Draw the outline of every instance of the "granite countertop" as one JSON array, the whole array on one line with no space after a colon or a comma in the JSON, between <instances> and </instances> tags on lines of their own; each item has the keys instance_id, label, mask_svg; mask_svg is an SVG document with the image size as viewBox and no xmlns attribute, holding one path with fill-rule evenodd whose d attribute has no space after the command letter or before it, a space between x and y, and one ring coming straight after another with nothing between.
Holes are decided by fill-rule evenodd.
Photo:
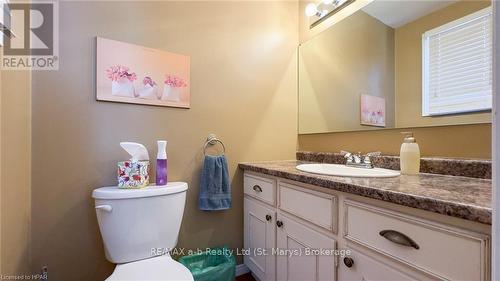
<instances>
[{"instance_id":1,"label":"granite countertop","mask_svg":"<svg viewBox=\"0 0 500 281\"><path fill-rule=\"evenodd\" d=\"M492 213L491 205L492 193L492 181L488 179L421 173L415 176L408 176L404 175L392 178L360 178L319 175L300 171L295 168L298 164L311 163L306 161L289 160L283 161L245 163L238 164L240 168L246 170L283 178L339 191L376 199L415 208L491 225Z\"/></svg>"}]
</instances>

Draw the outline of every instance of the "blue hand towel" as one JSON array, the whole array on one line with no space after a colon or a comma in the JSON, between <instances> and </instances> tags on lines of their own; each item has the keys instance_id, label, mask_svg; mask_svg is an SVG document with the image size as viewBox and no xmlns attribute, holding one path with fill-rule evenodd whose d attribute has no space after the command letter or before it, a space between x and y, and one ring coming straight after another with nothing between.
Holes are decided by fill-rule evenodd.
<instances>
[{"instance_id":1,"label":"blue hand towel","mask_svg":"<svg viewBox=\"0 0 500 281\"><path fill-rule=\"evenodd\" d=\"M214 156L206 155L204 161L201 178L199 198L199 209L210 211L230 209L231 205L231 188L229 180L227 161L224 155Z\"/></svg>"}]
</instances>

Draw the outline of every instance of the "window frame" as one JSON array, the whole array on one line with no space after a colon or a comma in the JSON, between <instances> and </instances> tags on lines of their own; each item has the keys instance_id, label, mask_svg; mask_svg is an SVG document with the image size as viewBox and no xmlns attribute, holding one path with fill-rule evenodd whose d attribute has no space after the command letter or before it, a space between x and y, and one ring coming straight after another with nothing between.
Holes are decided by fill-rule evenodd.
<instances>
[{"instance_id":1,"label":"window frame","mask_svg":"<svg viewBox=\"0 0 500 281\"><path fill-rule=\"evenodd\" d=\"M492 8L491 5L487 7L470 14L437 27L427 31L422 34L422 116L425 117L444 116L445 115L462 114L487 111L491 111L492 105L488 107L466 110L452 110L444 112L435 113L431 113L430 110L429 75L429 40L431 36L441 33L461 25L463 25L478 18L488 16L492 17ZM492 54L494 50L492 46ZM493 40L492 36L490 40Z\"/></svg>"}]
</instances>

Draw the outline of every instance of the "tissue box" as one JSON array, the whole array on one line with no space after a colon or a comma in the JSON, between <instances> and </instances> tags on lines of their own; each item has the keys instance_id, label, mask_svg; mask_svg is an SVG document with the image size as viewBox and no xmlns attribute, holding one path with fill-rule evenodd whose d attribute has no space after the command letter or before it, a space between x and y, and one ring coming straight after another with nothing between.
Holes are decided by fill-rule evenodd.
<instances>
[{"instance_id":1,"label":"tissue box","mask_svg":"<svg viewBox=\"0 0 500 281\"><path fill-rule=\"evenodd\" d=\"M149 185L149 161L139 161L135 162L129 161L118 162L118 188L143 188Z\"/></svg>"}]
</instances>

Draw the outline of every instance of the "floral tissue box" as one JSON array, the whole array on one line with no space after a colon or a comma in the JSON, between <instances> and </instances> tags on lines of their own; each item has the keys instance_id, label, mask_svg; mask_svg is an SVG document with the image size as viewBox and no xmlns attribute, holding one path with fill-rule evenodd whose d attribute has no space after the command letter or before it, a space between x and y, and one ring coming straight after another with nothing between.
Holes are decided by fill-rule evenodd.
<instances>
[{"instance_id":1,"label":"floral tissue box","mask_svg":"<svg viewBox=\"0 0 500 281\"><path fill-rule=\"evenodd\" d=\"M149 161L139 161L135 162L129 161L118 162L118 188L143 188L148 186L149 182Z\"/></svg>"}]
</instances>

